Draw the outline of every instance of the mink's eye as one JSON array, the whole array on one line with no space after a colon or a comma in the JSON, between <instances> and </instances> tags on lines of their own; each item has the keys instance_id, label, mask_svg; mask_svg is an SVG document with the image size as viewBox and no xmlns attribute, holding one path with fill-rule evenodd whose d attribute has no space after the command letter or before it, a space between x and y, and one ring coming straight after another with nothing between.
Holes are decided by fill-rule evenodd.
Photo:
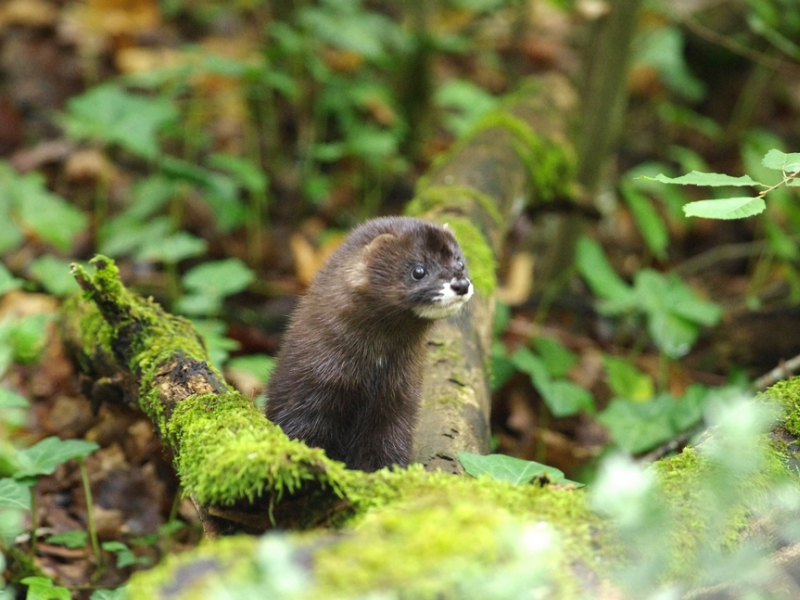
<instances>
[{"instance_id":1,"label":"mink's eye","mask_svg":"<svg viewBox=\"0 0 800 600\"><path fill-rule=\"evenodd\" d=\"M455 264L455 267L457 271L461 271L464 269L465 265L463 260L457 260Z\"/></svg>"},{"instance_id":2,"label":"mink's eye","mask_svg":"<svg viewBox=\"0 0 800 600\"><path fill-rule=\"evenodd\" d=\"M428 272L426 268L420 265L418 265L412 268L411 274L414 280L419 281L423 279L427 274Z\"/></svg>"}]
</instances>

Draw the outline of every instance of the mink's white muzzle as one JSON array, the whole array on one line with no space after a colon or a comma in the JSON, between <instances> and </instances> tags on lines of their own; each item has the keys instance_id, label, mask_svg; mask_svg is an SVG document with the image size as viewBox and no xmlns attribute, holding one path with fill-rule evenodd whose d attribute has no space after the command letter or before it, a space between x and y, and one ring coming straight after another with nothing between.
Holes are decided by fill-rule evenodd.
<instances>
[{"instance_id":1,"label":"mink's white muzzle","mask_svg":"<svg viewBox=\"0 0 800 600\"><path fill-rule=\"evenodd\" d=\"M469 279L463 278L454 278L449 282L445 283L429 304L423 306L415 307L414 310L418 317L433 320L445 318L452 316L458 313L474 294L474 288L472 283Z\"/></svg>"}]
</instances>

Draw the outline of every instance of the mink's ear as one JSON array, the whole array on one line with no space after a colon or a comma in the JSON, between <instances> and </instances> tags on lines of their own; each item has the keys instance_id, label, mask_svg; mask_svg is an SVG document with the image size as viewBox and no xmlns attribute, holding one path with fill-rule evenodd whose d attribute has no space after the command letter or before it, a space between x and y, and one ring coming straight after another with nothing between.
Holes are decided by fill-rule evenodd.
<instances>
[{"instance_id":1,"label":"mink's ear","mask_svg":"<svg viewBox=\"0 0 800 600\"><path fill-rule=\"evenodd\" d=\"M354 289L365 289L369 283L369 268L374 265L381 248L385 247L386 244L397 239L395 235L388 233L384 233L376 237L362 248L359 259L355 261L347 270L347 280Z\"/></svg>"}]
</instances>

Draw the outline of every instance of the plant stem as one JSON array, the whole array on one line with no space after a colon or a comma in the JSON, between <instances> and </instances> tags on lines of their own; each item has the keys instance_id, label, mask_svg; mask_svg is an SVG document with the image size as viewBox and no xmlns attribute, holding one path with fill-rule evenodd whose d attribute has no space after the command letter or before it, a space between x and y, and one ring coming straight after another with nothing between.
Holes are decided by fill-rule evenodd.
<instances>
[{"instance_id":1,"label":"plant stem","mask_svg":"<svg viewBox=\"0 0 800 600\"><path fill-rule=\"evenodd\" d=\"M102 554L100 551L99 543L93 513L93 503L88 474L85 468L84 461L79 458L78 463L82 481L86 501L87 521L92 548L98 567L102 562Z\"/></svg>"}]
</instances>

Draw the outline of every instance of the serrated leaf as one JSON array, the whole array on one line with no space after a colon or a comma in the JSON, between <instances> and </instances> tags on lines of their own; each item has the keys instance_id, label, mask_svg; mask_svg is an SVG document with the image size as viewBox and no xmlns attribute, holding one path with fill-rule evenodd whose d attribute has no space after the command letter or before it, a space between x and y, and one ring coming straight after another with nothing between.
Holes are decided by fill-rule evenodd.
<instances>
[{"instance_id":1,"label":"serrated leaf","mask_svg":"<svg viewBox=\"0 0 800 600\"><path fill-rule=\"evenodd\" d=\"M19 451L17 455L17 464L18 468L14 475L16 479L52 474L59 465L71 459L84 458L100 447L95 443L82 440L61 440L56 437L49 437L26 449Z\"/></svg>"},{"instance_id":2,"label":"serrated leaf","mask_svg":"<svg viewBox=\"0 0 800 600\"><path fill-rule=\"evenodd\" d=\"M30 486L11 478L2 478L0 481L0 508L7 509L30 510L31 506L31 495Z\"/></svg>"},{"instance_id":3,"label":"serrated leaf","mask_svg":"<svg viewBox=\"0 0 800 600\"><path fill-rule=\"evenodd\" d=\"M735 177L726 174L714 173L704 173L696 171L692 171L688 174L675 178L671 178L661 174L651 179L667 184L691 185L716 187L723 186L760 186L759 182L754 180L747 175Z\"/></svg>"},{"instance_id":4,"label":"serrated leaf","mask_svg":"<svg viewBox=\"0 0 800 600\"><path fill-rule=\"evenodd\" d=\"M567 483L581 486L581 485L566 479L562 471L553 467L504 455L495 454L486 456L467 452L458 452L458 458L467 473L475 477L486 475L497 480L507 481L518 485L532 482L535 478L544 477L550 482L560 484Z\"/></svg>"},{"instance_id":5,"label":"serrated leaf","mask_svg":"<svg viewBox=\"0 0 800 600\"><path fill-rule=\"evenodd\" d=\"M785 171L788 174L800 172L800 153L785 153L776 149L770 149L762 160L762 165L770 169Z\"/></svg>"},{"instance_id":6,"label":"serrated leaf","mask_svg":"<svg viewBox=\"0 0 800 600\"><path fill-rule=\"evenodd\" d=\"M716 219L737 219L749 217L762 213L766 208L765 200L761 197L737 197L715 200L703 200L689 203L683 206L684 214L688 217L696 217Z\"/></svg>"},{"instance_id":7,"label":"serrated leaf","mask_svg":"<svg viewBox=\"0 0 800 600\"><path fill-rule=\"evenodd\" d=\"M667 396L659 396L647 403L636 403L626 400L614 399L605 410L598 414L598 420L607 427L612 438L620 447L632 454L637 454L648 450L671 439L677 432L672 423L671 411L676 403L673 399Z\"/></svg>"}]
</instances>

